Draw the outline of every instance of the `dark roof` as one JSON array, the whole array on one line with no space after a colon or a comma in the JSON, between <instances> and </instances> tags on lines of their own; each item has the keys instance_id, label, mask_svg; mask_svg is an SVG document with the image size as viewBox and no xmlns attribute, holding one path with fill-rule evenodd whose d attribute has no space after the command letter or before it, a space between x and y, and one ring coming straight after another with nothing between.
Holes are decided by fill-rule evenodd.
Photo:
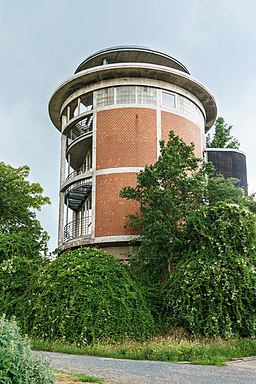
<instances>
[{"instance_id":1,"label":"dark roof","mask_svg":"<svg viewBox=\"0 0 256 384\"><path fill-rule=\"evenodd\" d=\"M103 65L104 63L109 64L126 62L133 63L144 63L155 64L172 68L176 69L189 74L188 69L184 65L174 58L164 53L150 49L150 48L139 46L132 46L119 46L107 48L99 51L91 55L82 62L78 67L75 72L76 73L94 67Z\"/></svg>"}]
</instances>

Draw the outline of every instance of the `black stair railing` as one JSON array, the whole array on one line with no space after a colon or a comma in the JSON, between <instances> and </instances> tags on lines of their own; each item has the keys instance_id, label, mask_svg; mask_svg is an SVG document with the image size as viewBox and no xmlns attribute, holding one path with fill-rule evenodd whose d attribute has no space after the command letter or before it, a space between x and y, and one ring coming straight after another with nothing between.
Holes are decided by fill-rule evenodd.
<instances>
[{"instance_id":1,"label":"black stair railing","mask_svg":"<svg viewBox=\"0 0 256 384\"><path fill-rule=\"evenodd\" d=\"M93 128L93 114L91 114L85 117L81 120L73 125L69 130L67 134L67 145L69 146L76 140L82 136L86 135L92 132Z\"/></svg>"},{"instance_id":2,"label":"black stair railing","mask_svg":"<svg viewBox=\"0 0 256 384\"><path fill-rule=\"evenodd\" d=\"M90 165L85 166L85 165L80 168L76 170L71 172L67 177L66 180L69 180L73 178L74 177L87 172L91 171L92 167L91 163Z\"/></svg>"},{"instance_id":3,"label":"black stair railing","mask_svg":"<svg viewBox=\"0 0 256 384\"><path fill-rule=\"evenodd\" d=\"M73 221L70 222L65 225L64 230L64 242L75 239L90 236L91 232L91 224L92 226L91 216L86 216L85 218Z\"/></svg>"}]
</instances>

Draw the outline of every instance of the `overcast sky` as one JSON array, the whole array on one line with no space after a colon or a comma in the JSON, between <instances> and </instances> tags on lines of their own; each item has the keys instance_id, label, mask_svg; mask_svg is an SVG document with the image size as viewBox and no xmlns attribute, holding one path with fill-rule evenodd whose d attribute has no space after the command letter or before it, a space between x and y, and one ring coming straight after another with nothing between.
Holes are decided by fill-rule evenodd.
<instances>
[{"instance_id":1,"label":"overcast sky","mask_svg":"<svg viewBox=\"0 0 256 384\"><path fill-rule=\"evenodd\" d=\"M222 116L233 128L232 133L241 143L241 149L247 156L248 179L250 192L256 191L255 171L256 167L256 126L255 122L256 96L256 0L250 0L114 0L0 0L0 55L1 59L0 82L0 160L15 167L27 164L31 168L30 180L40 182L53 204L44 208L38 217L45 228L51 236L50 249L54 249L57 245L58 200L59 178L60 136L56 128L52 125L48 116L48 102L55 89L67 78L72 75L79 64L89 55L104 48L117 45L143 45L170 55L182 62L189 70L192 76L202 82L216 98L218 107L218 116Z\"/></svg>"}]
</instances>

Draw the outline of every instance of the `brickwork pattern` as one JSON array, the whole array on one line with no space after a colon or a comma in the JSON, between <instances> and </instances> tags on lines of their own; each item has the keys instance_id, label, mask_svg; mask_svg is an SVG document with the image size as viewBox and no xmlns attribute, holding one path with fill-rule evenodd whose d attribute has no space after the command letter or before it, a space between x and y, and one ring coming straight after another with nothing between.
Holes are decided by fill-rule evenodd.
<instances>
[{"instance_id":1,"label":"brickwork pattern","mask_svg":"<svg viewBox=\"0 0 256 384\"><path fill-rule=\"evenodd\" d=\"M136 173L113 173L115 174L98 175L96 178L96 221L95 225L96 233L95 232L96 237L108 236L112 236L135 235L139 233L138 229L132 228L123 228L128 221L127 214L132 213L134 214L139 212L138 203L133 201L124 199L119 196L121 189L126 186L130 186L134 187L136 184Z\"/></svg>"},{"instance_id":2,"label":"brickwork pattern","mask_svg":"<svg viewBox=\"0 0 256 384\"><path fill-rule=\"evenodd\" d=\"M121 109L111 109L98 112L97 117L97 134L96 157L97 169L101 169L121 167L143 167L147 164L155 163L157 158L156 149L157 142L156 131L156 111L151 109L133 108L123 108ZM138 229L124 227L127 222L127 214L132 213L138 213L138 203L120 198L119 194L121 189L125 186L136 186L136 173L128 172L130 173L114 173L103 175L97 175L96 180L96 212L95 237L112 236L118 236L139 234ZM169 131L174 130L175 134L179 135L186 143L194 143L196 148L195 152L197 156L202 157L201 139L202 135L200 128L186 118L163 111L161 113L161 120L162 138L167 141Z\"/></svg>"},{"instance_id":3,"label":"brickwork pattern","mask_svg":"<svg viewBox=\"0 0 256 384\"><path fill-rule=\"evenodd\" d=\"M161 114L161 119L162 139L168 142L168 137L170 130L173 130L175 134L182 138L189 145L192 141L195 145L195 155L198 157L202 157L202 150L203 152L202 143L202 135L201 131L199 127L189 120L185 118L168 112L162 111Z\"/></svg>"},{"instance_id":4,"label":"brickwork pattern","mask_svg":"<svg viewBox=\"0 0 256 384\"><path fill-rule=\"evenodd\" d=\"M115 108L97 112L96 153L96 169L102 169L120 167L143 167L156 161L157 153L156 120L156 110L145 108L134 108Z\"/></svg>"}]
</instances>

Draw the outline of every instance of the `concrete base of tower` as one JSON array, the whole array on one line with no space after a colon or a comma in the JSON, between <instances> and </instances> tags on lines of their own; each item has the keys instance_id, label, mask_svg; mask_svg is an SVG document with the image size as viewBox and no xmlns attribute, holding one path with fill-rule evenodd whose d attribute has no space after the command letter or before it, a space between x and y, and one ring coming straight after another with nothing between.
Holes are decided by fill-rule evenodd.
<instances>
[{"instance_id":1,"label":"concrete base of tower","mask_svg":"<svg viewBox=\"0 0 256 384\"><path fill-rule=\"evenodd\" d=\"M123 236L122 240L111 238L110 239L104 238L93 239L87 238L79 238L65 242L59 249L60 253L70 250L75 249L82 247L95 247L113 255L116 259L122 261L126 261L133 255L138 251L139 245L139 241L131 245L131 240L137 239L137 236ZM128 237L125 240L124 237Z\"/></svg>"},{"instance_id":2,"label":"concrete base of tower","mask_svg":"<svg viewBox=\"0 0 256 384\"><path fill-rule=\"evenodd\" d=\"M137 245L124 244L120 244L116 243L118 244L110 244L112 245L106 244L99 244L97 247L104 251L113 255L116 259L121 261L125 261L129 260L130 257L136 253L137 253L139 246Z\"/></svg>"}]
</instances>

